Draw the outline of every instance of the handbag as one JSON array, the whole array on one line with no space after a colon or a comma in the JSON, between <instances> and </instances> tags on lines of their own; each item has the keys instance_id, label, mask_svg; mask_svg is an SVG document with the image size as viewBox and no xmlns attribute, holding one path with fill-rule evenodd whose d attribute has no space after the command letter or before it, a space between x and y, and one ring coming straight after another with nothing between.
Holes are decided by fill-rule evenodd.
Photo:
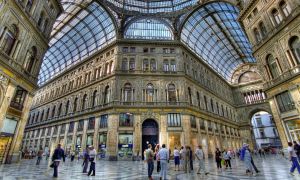
<instances>
[{"instance_id":1,"label":"handbag","mask_svg":"<svg viewBox=\"0 0 300 180\"><path fill-rule=\"evenodd\" d=\"M50 165L50 168L54 168L54 163L53 161Z\"/></svg>"}]
</instances>

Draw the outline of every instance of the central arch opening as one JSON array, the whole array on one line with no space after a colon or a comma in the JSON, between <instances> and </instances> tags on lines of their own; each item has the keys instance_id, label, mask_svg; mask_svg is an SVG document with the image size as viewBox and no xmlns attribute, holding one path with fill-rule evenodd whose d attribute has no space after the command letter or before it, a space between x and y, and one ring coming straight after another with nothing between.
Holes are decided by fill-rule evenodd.
<instances>
[{"instance_id":1,"label":"central arch opening","mask_svg":"<svg viewBox=\"0 0 300 180\"><path fill-rule=\"evenodd\" d=\"M159 139L158 135L159 131L157 122L155 120L151 119L148 119L144 121L142 125L142 152L146 149L147 149L148 144L151 144L154 149L155 145L159 143L158 141ZM144 160L144 153L143 153L142 154Z\"/></svg>"}]
</instances>

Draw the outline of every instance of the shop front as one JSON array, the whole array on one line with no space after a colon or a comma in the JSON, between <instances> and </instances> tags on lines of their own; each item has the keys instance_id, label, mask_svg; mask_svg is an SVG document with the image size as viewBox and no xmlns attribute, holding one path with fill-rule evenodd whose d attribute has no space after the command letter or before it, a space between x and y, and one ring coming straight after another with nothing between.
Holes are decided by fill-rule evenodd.
<instances>
[{"instance_id":1,"label":"shop front","mask_svg":"<svg viewBox=\"0 0 300 180\"><path fill-rule=\"evenodd\" d=\"M98 145L99 145L98 149L99 153L99 157L102 159L105 159L106 157L106 153L107 151L106 146L107 138L107 134L105 133L100 133L99 136L99 141Z\"/></svg>"},{"instance_id":2,"label":"shop front","mask_svg":"<svg viewBox=\"0 0 300 180\"><path fill-rule=\"evenodd\" d=\"M0 164L7 163L10 161L9 156L10 147L15 134L15 130L17 126L18 122L18 121L13 118L10 118L6 117L4 121L2 129L0 131Z\"/></svg>"},{"instance_id":3,"label":"shop front","mask_svg":"<svg viewBox=\"0 0 300 180\"><path fill-rule=\"evenodd\" d=\"M132 160L133 152L133 134L126 134L120 133L118 139L118 160Z\"/></svg>"}]
</instances>

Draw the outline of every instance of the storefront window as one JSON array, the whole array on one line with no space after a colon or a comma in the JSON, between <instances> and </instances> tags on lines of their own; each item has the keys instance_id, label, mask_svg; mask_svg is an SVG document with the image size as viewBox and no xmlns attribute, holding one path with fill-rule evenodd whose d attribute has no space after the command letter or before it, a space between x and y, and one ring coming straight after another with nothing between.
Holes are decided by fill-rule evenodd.
<instances>
[{"instance_id":1,"label":"storefront window","mask_svg":"<svg viewBox=\"0 0 300 180\"><path fill-rule=\"evenodd\" d=\"M181 127L181 115L178 113L169 113L167 119L168 117L168 126L171 127Z\"/></svg>"},{"instance_id":2,"label":"storefront window","mask_svg":"<svg viewBox=\"0 0 300 180\"><path fill-rule=\"evenodd\" d=\"M78 135L76 138L76 150L82 149L81 148L82 135Z\"/></svg>"},{"instance_id":3,"label":"storefront window","mask_svg":"<svg viewBox=\"0 0 300 180\"><path fill-rule=\"evenodd\" d=\"M88 126L88 130L93 130L95 127L95 117L91 117L90 119L89 117Z\"/></svg>"},{"instance_id":4,"label":"storefront window","mask_svg":"<svg viewBox=\"0 0 300 180\"><path fill-rule=\"evenodd\" d=\"M191 128L197 128L196 121L196 120L195 116L191 115L190 118Z\"/></svg>"},{"instance_id":5,"label":"storefront window","mask_svg":"<svg viewBox=\"0 0 300 180\"><path fill-rule=\"evenodd\" d=\"M93 136L95 135L91 134L88 134L87 136L86 145L91 146L89 145L93 145Z\"/></svg>"},{"instance_id":6,"label":"storefront window","mask_svg":"<svg viewBox=\"0 0 300 180\"><path fill-rule=\"evenodd\" d=\"M132 127L133 125L134 115L130 113L122 113L120 114L119 125L121 127Z\"/></svg>"},{"instance_id":7,"label":"storefront window","mask_svg":"<svg viewBox=\"0 0 300 180\"><path fill-rule=\"evenodd\" d=\"M108 118L108 114L103 114L105 115L101 115L100 118L100 122L99 127L102 128L107 128L108 124L107 125Z\"/></svg>"},{"instance_id":8,"label":"storefront window","mask_svg":"<svg viewBox=\"0 0 300 180\"><path fill-rule=\"evenodd\" d=\"M84 120L81 120L78 122L78 126L77 131L83 131L84 125Z\"/></svg>"},{"instance_id":9,"label":"storefront window","mask_svg":"<svg viewBox=\"0 0 300 180\"><path fill-rule=\"evenodd\" d=\"M99 150L100 158L105 158L106 152L106 148L107 134L99 134L99 148L98 148Z\"/></svg>"},{"instance_id":10,"label":"storefront window","mask_svg":"<svg viewBox=\"0 0 300 180\"><path fill-rule=\"evenodd\" d=\"M119 159L131 159L133 154L132 150L133 146L133 135L131 134L119 134L118 151L118 155Z\"/></svg>"}]
</instances>

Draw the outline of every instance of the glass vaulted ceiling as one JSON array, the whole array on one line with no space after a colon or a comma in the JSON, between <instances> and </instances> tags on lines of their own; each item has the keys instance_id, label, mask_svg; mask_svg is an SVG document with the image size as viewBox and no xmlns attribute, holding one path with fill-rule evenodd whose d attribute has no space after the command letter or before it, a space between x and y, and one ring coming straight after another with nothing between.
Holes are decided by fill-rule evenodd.
<instances>
[{"instance_id":1,"label":"glass vaulted ceiling","mask_svg":"<svg viewBox=\"0 0 300 180\"><path fill-rule=\"evenodd\" d=\"M38 84L42 85L49 80L75 64L83 60L98 50L116 40L116 29L121 27L115 27L114 23L120 20L115 17L126 17L131 23L125 23L123 38L128 39L160 40L166 40L170 41L175 39L173 32L179 32L181 42L189 48L225 79L229 82L233 71L240 65L249 62L256 62L252 55L251 47L237 19L240 11L234 6L230 4L222 2L209 3L199 7L196 7L198 0L104 0L100 1L86 0L61 0L64 10L55 23L51 36L50 47L45 55L40 72ZM103 5L115 15L111 17L108 12L103 8ZM125 14L126 16L118 16L115 14ZM175 18L180 22L173 22Z\"/></svg>"},{"instance_id":2,"label":"glass vaulted ceiling","mask_svg":"<svg viewBox=\"0 0 300 180\"><path fill-rule=\"evenodd\" d=\"M40 85L44 84L45 82L61 73L63 71L83 60L95 52L101 49L112 42L116 39L116 29L114 26L113 21L107 12L97 3L93 2L83 9L82 9L76 14L76 18L73 18L54 35L50 42L50 47L46 53L42 64L39 76L38 83Z\"/></svg>"},{"instance_id":3,"label":"glass vaulted ceiling","mask_svg":"<svg viewBox=\"0 0 300 180\"><path fill-rule=\"evenodd\" d=\"M217 72L226 79L230 81L233 72L238 66L247 62L256 62L252 54L251 46L237 19L238 19L239 12L237 8L227 3L219 2L221 3L211 3L204 6L195 11L185 22L181 34L181 41L185 44L205 61Z\"/></svg>"}]
</instances>

